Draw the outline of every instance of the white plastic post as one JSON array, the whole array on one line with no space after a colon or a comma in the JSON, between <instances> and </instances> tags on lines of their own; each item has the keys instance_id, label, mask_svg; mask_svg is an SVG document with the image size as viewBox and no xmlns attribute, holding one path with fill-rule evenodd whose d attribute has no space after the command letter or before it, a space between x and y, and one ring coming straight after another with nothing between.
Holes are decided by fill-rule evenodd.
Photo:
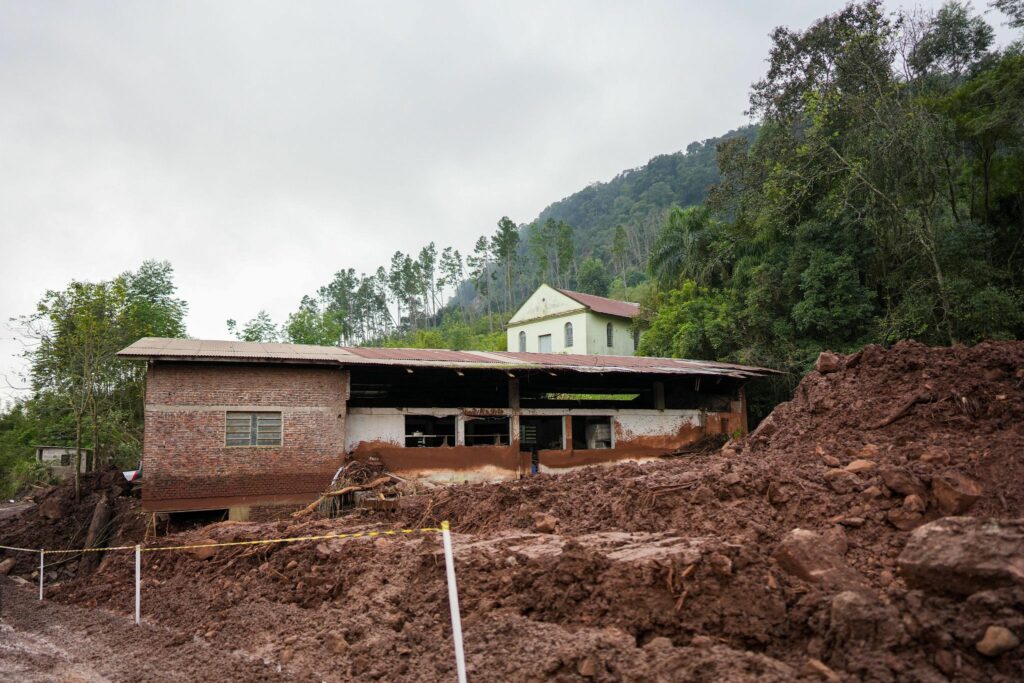
<instances>
[{"instance_id":1,"label":"white plastic post","mask_svg":"<svg viewBox=\"0 0 1024 683\"><path fill-rule=\"evenodd\" d=\"M39 554L39 558L40 562L39 567L39 600L42 601L44 593L44 560L45 554L43 549L40 549Z\"/></svg>"},{"instance_id":2,"label":"white plastic post","mask_svg":"<svg viewBox=\"0 0 1024 683\"><path fill-rule=\"evenodd\" d=\"M135 622L138 626L140 623L140 608L141 586L141 556L140 545L135 545Z\"/></svg>"},{"instance_id":3,"label":"white plastic post","mask_svg":"<svg viewBox=\"0 0 1024 683\"><path fill-rule=\"evenodd\" d=\"M454 647L456 659L458 679L459 683L466 683L467 679L463 643L460 613L456 583L452 545L448 521L443 521L441 525L449 599Z\"/></svg>"}]
</instances>

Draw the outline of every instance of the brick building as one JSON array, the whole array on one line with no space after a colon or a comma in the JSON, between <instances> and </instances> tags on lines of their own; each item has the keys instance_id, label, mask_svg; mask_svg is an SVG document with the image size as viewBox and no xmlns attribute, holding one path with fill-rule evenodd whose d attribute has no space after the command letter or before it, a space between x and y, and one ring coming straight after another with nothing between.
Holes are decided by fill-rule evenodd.
<instances>
[{"instance_id":1,"label":"brick building","mask_svg":"<svg viewBox=\"0 0 1024 683\"><path fill-rule=\"evenodd\" d=\"M229 510L233 518L246 518L254 507L293 506L310 501L323 491L345 458L377 456L395 473L445 482L506 479L619 460L651 458L709 435L746 432L745 381L772 371L728 364L676 359L526 353L324 347L298 345L146 338L119 352L122 358L147 361L142 504L150 511Z\"/></svg>"}]
</instances>

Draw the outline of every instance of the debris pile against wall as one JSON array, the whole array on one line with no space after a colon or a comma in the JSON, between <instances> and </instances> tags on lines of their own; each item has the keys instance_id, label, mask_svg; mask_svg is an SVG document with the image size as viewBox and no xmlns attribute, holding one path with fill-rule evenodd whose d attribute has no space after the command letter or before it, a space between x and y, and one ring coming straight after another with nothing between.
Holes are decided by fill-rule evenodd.
<instances>
[{"instance_id":1,"label":"debris pile against wall","mask_svg":"<svg viewBox=\"0 0 1024 683\"><path fill-rule=\"evenodd\" d=\"M935 349L907 342L888 350L871 346L852 356L828 358L756 432L713 453L699 452L657 462L592 468L504 483L442 487L400 499L397 511L356 510L339 519L300 519L273 524L223 523L185 534L176 539L225 541L263 535L311 535L337 528L423 526L452 519L468 662L471 680L641 681L662 680L782 681L787 680L956 681L1020 680L1024 675L1024 584L1020 518L1024 517L1024 343L986 343L970 348ZM440 546L432 537L222 549L206 557L179 555L150 559L144 569L147 620L188 640L235 652L300 678L439 681L454 679ZM52 590L58 600L127 612L133 566L108 557L93 580L78 578ZM971 552L980 543L989 553Z\"/></svg>"},{"instance_id":2,"label":"debris pile against wall","mask_svg":"<svg viewBox=\"0 0 1024 683\"><path fill-rule=\"evenodd\" d=\"M0 544L28 548L45 548L51 550L88 547L103 547L135 542L144 536L146 518L141 511L138 499L132 495L131 486L117 469L108 469L81 475L81 496L76 502L73 482L69 480L37 491L25 500L31 503L16 515L0 521ZM102 554L94 553L89 556L68 556L48 569L47 581L60 581L75 577L79 572L90 573ZM9 556L15 560L13 573L27 575L38 570L38 557L23 553L14 553Z\"/></svg>"}]
</instances>

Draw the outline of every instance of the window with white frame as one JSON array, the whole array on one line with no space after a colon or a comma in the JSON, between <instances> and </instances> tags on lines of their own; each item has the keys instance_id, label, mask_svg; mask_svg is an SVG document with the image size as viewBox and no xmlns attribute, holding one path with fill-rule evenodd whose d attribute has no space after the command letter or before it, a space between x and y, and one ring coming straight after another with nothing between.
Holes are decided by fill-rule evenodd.
<instances>
[{"instance_id":1,"label":"window with white frame","mask_svg":"<svg viewBox=\"0 0 1024 683\"><path fill-rule=\"evenodd\" d=\"M278 411L260 411L256 412L242 411L226 411L225 445L230 446L279 446L282 442L282 413Z\"/></svg>"},{"instance_id":2,"label":"window with white frame","mask_svg":"<svg viewBox=\"0 0 1024 683\"><path fill-rule=\"evenodd\" d=\"M525 331L520 331L518 336L518 340L519 352L526 352L526 341L527 339Z\"/></svg>"},{"instance_id":3,"label":"window with white frame","mask_svg":"<svg viewBox=\"0 0 1024 683\"><path fill-rule=\"evenodd\" d=\"M573 347L573 326L571 322L566 322L564 326L564 347Z\"/></svg>"},{"instance_id":4,"label":"window with white frame","mask_svg":"<svg viewBox=\"0 0 1024 683\"><path fill-rule=\"evenodd\" d=\"M607 323L606 328L606 339L607 347L613 347L613 327L612 323Z\"/></svg>"}]
</instances>

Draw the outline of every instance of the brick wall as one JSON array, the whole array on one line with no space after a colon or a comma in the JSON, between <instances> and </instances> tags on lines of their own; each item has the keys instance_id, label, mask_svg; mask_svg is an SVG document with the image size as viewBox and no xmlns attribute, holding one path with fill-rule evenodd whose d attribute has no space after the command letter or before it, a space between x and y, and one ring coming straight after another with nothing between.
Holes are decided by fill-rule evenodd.
<instances>
[{"instance_id":1,"label":"brick wall","mask_svg":"<svg viewBox=\"0 0 1024 683\"><path fill-rule=\"evenodd\" d=\"M311 367L232 364L159 362L150 365L147 375L145 429L143 456L143 503L166 510L172 500L176 509L202 509L203 499L219 499L238 497L253 502L308 493L311 499L327 485L344 456L344 425L349 373L336 367ZM282 414L282 445L272 447L225 447L225 412L229 410L280 410Z\"/></svg>"}]
</instances>

